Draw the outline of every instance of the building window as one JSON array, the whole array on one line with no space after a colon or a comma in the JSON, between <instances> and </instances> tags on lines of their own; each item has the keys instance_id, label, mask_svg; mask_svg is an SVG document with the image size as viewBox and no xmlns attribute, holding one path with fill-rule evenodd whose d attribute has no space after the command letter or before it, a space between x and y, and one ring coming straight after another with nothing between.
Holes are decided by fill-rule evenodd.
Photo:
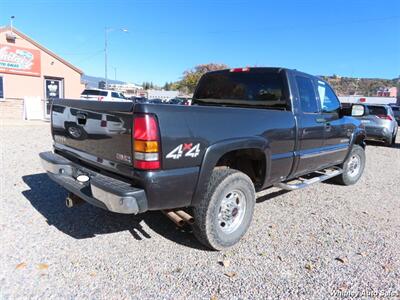
<instances>
[{"instance_id":1,"label":"building window","mask_svg":"<svg viewBox=\"0 0 400 300\"><path fill-rule=\"evenodd\" d=\"M0 100L3 100L4 98L4 90L3 81L3 77L0 76Z\"/></svg>"}]
</instances>

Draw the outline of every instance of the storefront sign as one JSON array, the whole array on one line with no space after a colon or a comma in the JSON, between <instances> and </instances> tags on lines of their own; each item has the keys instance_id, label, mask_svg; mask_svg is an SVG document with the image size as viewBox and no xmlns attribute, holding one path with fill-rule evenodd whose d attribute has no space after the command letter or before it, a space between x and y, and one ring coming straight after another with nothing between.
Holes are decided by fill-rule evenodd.
<instances>
[{"instance_id":1,"label":"storefront sign","mask_svg":"<svg viewBox=\"0 0 400 300\"><path fill-rule=\"evenodd\" d=\"M0 73L4 73L24 75L35 76L41 76L41 67L40 52L39 50L23 48L8 45L0 44Z\"/></svg>"}]
</instances>

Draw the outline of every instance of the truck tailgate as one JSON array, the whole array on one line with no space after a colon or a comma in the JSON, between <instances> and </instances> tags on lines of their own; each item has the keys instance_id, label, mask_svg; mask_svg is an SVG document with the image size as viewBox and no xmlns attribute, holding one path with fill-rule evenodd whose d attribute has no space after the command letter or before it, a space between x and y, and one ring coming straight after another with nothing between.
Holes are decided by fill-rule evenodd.
<instances>
[{"instance_id":1,"label":"truck tailgate","mask_svg":"<svg viewBox=\"0 0 400 300\"><path fill-rule=\"evenodd\" d=\"M77 100L69 100L63 99L54 101L52 107L52 132L55 143L54 145L56 149L89 163L97 164L101 164L102 167L120 174L126 175L128 170L132 168L132 139L131 135L132 129L132 119L133 103L127 102L108 102Z\"/></svg>"}]
</instances>

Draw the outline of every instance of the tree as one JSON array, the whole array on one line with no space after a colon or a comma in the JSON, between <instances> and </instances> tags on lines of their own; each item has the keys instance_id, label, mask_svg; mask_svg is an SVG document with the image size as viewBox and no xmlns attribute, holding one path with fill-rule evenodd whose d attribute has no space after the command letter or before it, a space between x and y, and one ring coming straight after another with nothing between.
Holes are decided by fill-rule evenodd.
<instances>
[{"instance_id":1,"label":"tree","mask_svg":"<svg viewBox=\"0 0 400 300\"><path fill-rule=\"evenodd\" d=\"M210 64L204 64L198 65L191 69L187 70L183 73L183 75L182 79L179 84L179 88L182 90L186 90L190 93L193 93L196 86L198 82L202 75L208 72L213 71L224 69L228 68L228 66L224 64L208 63Z\"/></svg>"}]
</instances>

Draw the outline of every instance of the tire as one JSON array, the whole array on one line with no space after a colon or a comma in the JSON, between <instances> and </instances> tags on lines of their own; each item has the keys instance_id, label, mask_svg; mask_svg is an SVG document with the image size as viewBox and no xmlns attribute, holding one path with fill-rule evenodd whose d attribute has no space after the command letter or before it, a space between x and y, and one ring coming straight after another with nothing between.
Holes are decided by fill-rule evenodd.
<instances>
[{"instance_id":1,"label":"tire","mask_svg":"<svg viewBox=\"0 0 400 300\"><path fill-rule=\"evenodd\" d=\"M364 148L359 145L353 145L353 146L349 155L345 162L340 166L343 170L342 174L334 178L336 182L342 185L346 185L346 186L355 184L360 178L364 170L366 161L365 151Z\"/></svg>"},{"instance_id":2,"label":"tire","mask_svg":"<svg viewBox=\"0 0 400 300\"><path fill-rule=\"evenodd\" d=\"M86 132L82 127L75 124L72 124L70 123L65 125L65 128L68 136L73 139L82 140L86 139L88 136Z\"/></svg>"},{"instance_id":3,"label":"tire","mask_svg":"<svg viewBox=\"0 0 400 300\"><path fill-rule=\"evenodd\" d=\"M250 225L254 210L256 199L254 186L250 178L245 174L237 170L226 168L215 168L212 173L207 188L198 205L193 208L193 213L195 221L193 225L193 232L197 239L204 245L214 250L222 250L230 247L236 244L246 233Z\"/></svg>"},{"instance_id":4,"label":"tire","mask_svg":"<svg viewBox=\"0 0 400 300\"><path fill-rule=\"evenodd\" d=\"M391 147L393 143L393 137L390 138L384 142L384 145L387 147Z\"/></svg>"},{"instance_id":5,"label":"tire","mask_svg":"<svg viewBox=\"0 0 400 300\"><path fill-rule=\"evenodd\" d=\"M396 140L397 134L393 135L392 141L390 146L395 146L396 142Z\"/></svg>"}]
</instances>

